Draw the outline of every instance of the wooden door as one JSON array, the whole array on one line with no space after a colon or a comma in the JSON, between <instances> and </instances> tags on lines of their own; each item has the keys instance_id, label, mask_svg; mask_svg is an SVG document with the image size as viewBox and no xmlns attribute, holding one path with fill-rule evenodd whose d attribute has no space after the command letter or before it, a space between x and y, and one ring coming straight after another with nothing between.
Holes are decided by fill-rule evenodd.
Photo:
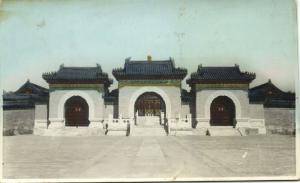
<instances>
[{"instance_id":1,"label":"wooden door","mask_svg":"<svg viewBox=\"0 0 300 183\"><path fill-rule=\"evenodd\" d=\"M158 95L154 93L150 92L142 95L138 98L135 104L135 112L138 112L138 115L141 116L159 116L161 111L165 112L165 106L164 102L159 95Z\"/></svg>"},{"instance_id":2,"label":"wooden door","mask_svg":"<svg viewBox=\"0 0 300 183\"><path fill-rule=\"evenodd\" d=\"M89 112L88 105L84 99L78 96L74 96L67 100L67 101L65 104L65 114L66 126L87 126L89 125L88 116Z\"/></svg>"},{"instance_id":3,"label":"wooden door","mask_svg":"<svg viewBox=\"0 0 300 183\"><path fill-rule=\"evenodd\" d=\"M235 108L234 104L230 98L223 96L214 99L211 105L210 112L211 110L211 115L210 124L213 126L232 126L234 125L235 115Z\"/></svg>"}]
</instances>

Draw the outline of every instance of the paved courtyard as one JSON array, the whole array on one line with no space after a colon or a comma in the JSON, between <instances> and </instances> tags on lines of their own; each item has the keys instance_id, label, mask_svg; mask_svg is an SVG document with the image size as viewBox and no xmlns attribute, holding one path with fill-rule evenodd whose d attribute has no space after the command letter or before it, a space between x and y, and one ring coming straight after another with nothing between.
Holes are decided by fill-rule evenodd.
<instances>
[{"instance_id":1,"label":"paved courtyard","mask_svg":"<svg viewBox=\"0 0 300 183\"><path fill-rule=\"evenodd\" d=\"M173 180L177 178L183 178L234 177L269 176L291 176L295 175L295 138L288 136L258 136L236 137L221 137L187 136L177 137L173 136L159 137L124 137L110 136L88 137L55 137L33 136L24 136L4 137L4 178L172 178Z\"/></svg>"}]
</instances>

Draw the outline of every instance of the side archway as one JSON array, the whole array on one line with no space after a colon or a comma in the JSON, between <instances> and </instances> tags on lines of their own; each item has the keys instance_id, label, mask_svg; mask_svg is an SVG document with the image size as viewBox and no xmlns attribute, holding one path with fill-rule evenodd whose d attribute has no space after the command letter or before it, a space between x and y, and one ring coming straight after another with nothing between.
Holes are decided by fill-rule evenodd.
<instances>
[{"instance_id":1,"label":"side archway","mask_svg":"<svg viewBox=\"0 0 300 183\"><path fill-rule=\"evenodd\" d=\"M89 112L89 107L86 101L82 97L78 96L73 96L67 100L64 107L65 115L65 126L88 126L89 124L89 118L88 120Z\"/></svg>"},{"instance_id":2,"label":"side archway","mask_svg":"<svg viewBox=\"0 0 300 183\"><path fill-rule=\"evenodd\" d=\"M226 96L219 96L212 101L210 108L210 125L213 126L235 126L235 106L232 100Z\"/></svg>"},{"instance_id":3,"label":"side archway","mask_svg":"<svg viewBox=\"0 0 300 183\"><path fill-rule=\"evenodd\" d=\"M161 89L157 87L141 87L133 93L130 99L129 106L129 116L133 118L134 116L135 103L139 96L140 96L145 93L150 92L156 93L157 94L162 98L165 103L166 111L166 117L169 118L170 118L171 114L171 103L169 98L167 94Z\"/></svg>"},{"instance_id":4,"label":"side archway","mask_svg":"<svg viewBox=\"0 0 300 183\"><path fill-rule=\"evenodd\" d=\"M205 103L205 117L206 119L210 119L211 109L211 105L214 99L220 96L225 96L231 99L234 104L235 108L235 114L236 118L241 118L241 105L239 100L232 92L223 90L219 90L212 93L207 99Z\"/></svg>"},{"instance_id":5,"label":"side archway","mask_svg":"<svg viewBox=\"0 0 300 183\"><path fill-rule=\"evenodd\" d=\"M65 114L64 116L65 111L64 109L66 101L70 98L76 96L78 96L84 99L88 105L89 110L88 117L88 118L90 121L94 119L94 103L90 96L86 93L82 91L77 90L73 90L64 94L60 99L58 103L58 108L57 110L58 118L63 119L64 119L65 122Z\"/></svg>"}]
</instances>

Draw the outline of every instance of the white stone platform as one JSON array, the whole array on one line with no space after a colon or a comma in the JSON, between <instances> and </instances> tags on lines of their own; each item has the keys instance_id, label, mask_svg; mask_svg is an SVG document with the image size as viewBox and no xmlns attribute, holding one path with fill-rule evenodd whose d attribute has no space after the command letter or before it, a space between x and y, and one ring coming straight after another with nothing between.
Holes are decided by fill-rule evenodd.
<instances>
[{"instance_id":1,"label":"white stone platform","mask_svg":"<svg viewBox=\"0 0 300 183\"><path fill-rule=\"evenodd\" d=\"M63 128L58 128L40 129L35 129L34 135L48 136L101 136L105 135L105 133L104 129L100 128L79 127L78 127L61 127Z\"/></svg>"},{"instance_id":2,"label":"white stone platform","mask_svg":"<svg viewBox=\"0 0 300 183\"><path fill-rule=\"evenodd\" d=\"M231 126L213 126L208 128L209 136L242 136L242 135L239 131L238 129L234 128Z\"/></svg>"}]
</instances>

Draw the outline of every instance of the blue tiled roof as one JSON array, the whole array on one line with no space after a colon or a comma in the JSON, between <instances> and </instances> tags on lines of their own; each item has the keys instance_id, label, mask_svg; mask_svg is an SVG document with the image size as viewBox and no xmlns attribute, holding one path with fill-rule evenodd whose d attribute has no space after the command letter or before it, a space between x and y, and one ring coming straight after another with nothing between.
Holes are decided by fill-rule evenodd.
<instances>
[{"instance_id":1,"label":"blue tiled roof","mask_svg":"<svg viewBox=\"0 0 300 183\"><path fill-rule=\"evenodd\" d=\"M61 66L59 70L57 72L45 73L43 74L43 78L49 83L57 82L62 81L101 81L107 83L112 83L112 80L109 79L107 73L103 72L100 65L97 65L97 67L67 67Z\"/></svg>"},{"instance_id":2,"label":"blue tiled roof","mask_svg":"<svg viewBox=\"0 0 300 183\"><path fill-rule=\"evenodd\" d=\"M258 86L249 89L249 99L251 103L259 103L264 104L265 107L275 107L290 108L294 108L295 106L295 93L289 92L285 92L281 90L277 87L269 80L269 82L267 82Z\"/></svg>"},{"instance_id":3,"label":"blue tiled roof","mask_svg":"<svg viewBox=\"0 0 300 183\"><path fill-rule=\"evenodd\" d=\"M21 86L18 90L13 93L18 94L20 93L21 94L27 91L30 91L30 93L35 94L41 95L48 94L49 92L49 90L45 88L30 82L29 79L26 83Z\"/></svg>"},{"instance_id":4,"label":"blue tiled roof","mask_svg":"<svg viewBox=\"0 0 300 183\"><path fill-rule=\"evenodd\" d=\"M173 72L174 67L173 62L169 61L157 61L153 62L145 61L133 61L125 63L125 70L126 74L141 74L145 75L156 74L172 74Z\"/></svg>"},{"instance_id":5,"label":"blue tiled roof","mask_svg":"<svg viewBox=\"0 0 300 183\"><path fill-rule=\"evenodd\" d=\"M183 79L187 74L187 70L183 68L176 68L173 59L168 59L170 60L150 61L133 61L127 60L124 65L124 68L118 68L113 70L113 74L117 80L124 79Z\"/></svg>"},{"instance_id":6,"label":"blue tiled roof","mask_svg":"<svg viewBox=\"0 0 300 183\"><path fill-rule=\"evenodd\" d=\"M202 65L199 65L197 70L198 71L191 74L191 78L188 81L189 85L190 84L194 82L213 82L236 81L251 82L256 77L254 73L245 72L241 72L238 65L236 65L233 67L202 67Z\"/></svg>"},{"instance_id":7,"label":"blue tiled roof","mask_svg":"<svg viewBox=\"0 0 300 183\"><path fill-rule=\"evenodd\" d=\"M22 109L33 108L35 107L35 103L40 103L47 104L49 99L49 93L48 89L42 87L27 81L25 84L20 87L17 91L13 92L7 92L3 94L3 108L4 110L11 109Z\"/></svg>"}]
</instances>

